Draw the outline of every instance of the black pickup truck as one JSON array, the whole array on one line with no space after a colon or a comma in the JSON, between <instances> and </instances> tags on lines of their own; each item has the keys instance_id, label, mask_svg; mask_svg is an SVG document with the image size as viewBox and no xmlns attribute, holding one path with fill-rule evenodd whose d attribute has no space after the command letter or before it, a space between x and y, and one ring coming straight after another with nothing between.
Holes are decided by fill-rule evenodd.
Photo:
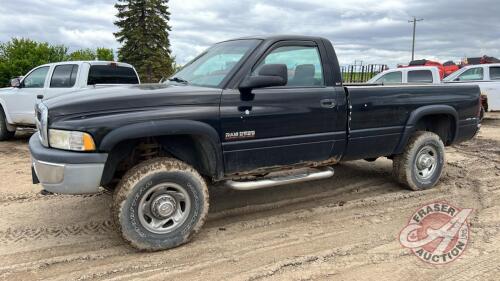
<instances>
[{"instance_id":1,"label":"black pickup truck","mask_svg":"<svg viewBox=\"0 0 500 281\"><path fill-rule=\"evenodd\" d=\"M112 212L122 237L137 249L156 250L171 248L187 242L203 225L209 206L207 183L223 182L233 189L246 190L329 177L333 175L332 166L340 161L362 159L373 160L380 156L392 159L395 180L414 191L433 187L438 182L444 167L444 147L473 138L479 128L480 92L478 86L442 85L414 85L394 86L372 85L343 85L338 61L332 44L324 38L301 36L273 36L235 39L216 44L188 63L165 83L136 85L92 90L41 101L36 108L38 132L30 140L34 182L41 182L46 191L69 194L95 193L103 188L113 192Z\"/></svg>"}]
</instances>

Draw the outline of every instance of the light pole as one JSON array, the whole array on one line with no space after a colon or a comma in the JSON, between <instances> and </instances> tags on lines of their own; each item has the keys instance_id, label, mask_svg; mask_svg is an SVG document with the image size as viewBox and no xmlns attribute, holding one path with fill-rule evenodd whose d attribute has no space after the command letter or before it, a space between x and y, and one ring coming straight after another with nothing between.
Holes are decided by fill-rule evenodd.
<instances>
[{"instance_id":1,"label":"light pole","mask_svg":"<svg viewBox=\"0 0 500 281\"><path fill-rule=\"evenodd\" d=\"M412 62L414 59L415 43L416 24L418 21L422 21L425 19L417 19L414 15L413 20L412 20L407 21L410 23L413 23L413 32L412 49Z\"/></svg>"}]
</instances>

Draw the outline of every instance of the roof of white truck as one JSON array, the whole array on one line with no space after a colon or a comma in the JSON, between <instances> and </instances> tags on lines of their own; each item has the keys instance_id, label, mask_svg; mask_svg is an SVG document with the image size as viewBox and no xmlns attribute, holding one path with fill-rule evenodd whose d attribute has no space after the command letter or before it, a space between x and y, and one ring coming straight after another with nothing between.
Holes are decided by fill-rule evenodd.
<instances>
[{"instance_id":1,"label":"roof of white truck","mask_svg":"<svg viewBox=\"0 0 500 281\"><path fill-rule=\"evenodd\" d=\"M133 66L127 63L111 61L62 61L64 62L59 62L49 63L39 66L50 66L55 65L72 64L76 64L80 65L84 63L87 63L91 65L101 65L116 64L117 66L128 67L133 67Z\"/></svg>"},{"instance_id":2,"label":"roof of white truck","mask_svg":"<svg viewBox=\"0 0 500 281\"><path fill-rule=\"evenodd\" d=\"M385 73L390 72L405 70L411 71L414 70L431 70L439 71L439 69L435 66L409 66L407 67L402 67L391 69L384 71Z\"/></svg>"},{"instance_id":3,"label":"roof of white truck","mask_svg":"<svg viewBox=\"0 0 500 281\"><path fill-rule=\"evenodd\" d=\"M461 68L462 69L468 69L478 67L496 67L500 66L500 63L493 63L489 64L480 64L468 65Z\"/></svg>"}]
</instances>

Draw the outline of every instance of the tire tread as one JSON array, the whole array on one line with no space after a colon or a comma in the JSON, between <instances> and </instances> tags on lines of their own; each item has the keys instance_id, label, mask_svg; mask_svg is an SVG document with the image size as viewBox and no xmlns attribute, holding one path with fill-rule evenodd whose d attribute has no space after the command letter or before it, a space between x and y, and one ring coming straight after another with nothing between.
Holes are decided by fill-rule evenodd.
<instances>
[{"instance_id":1,"label":"tire tread","mask_svg":"<svg viewBox=\"0 0 500 281\"><path fill-rule=\"evenodd\" d=\"M393 159L393 176L396 180L399 183L411 190L416 191L422 190L422 188L416 185L417 184L413 181L411 172L412 166L411 160L413 156L414 151L419 144L423 141L427 139L432 139L437 142L442 147L443 153L443 160L444 158L444 145L442 141L438 135L434 133L426 131L417 131L410 139L407 144L402 154L396 155ZM444 169L445 161L443 161L443 166L441 170L441 174Z\"/></svg>"},{"instance_id":2,"label":"tire tread","mask_svg":"<svg viewBox=\"0 0 500 281\"><path fill-rule=\"evenodd\" d=\"M188 173L201 183L203 195L203 209L200 218L189 233L183 237L182 242L168 248L176 247L189 241L193 235L197 233L204 224L209 208L209 198L208 189L205 181L195 169L189 165L177 159L164 157L160 157L147 160L138 164L125 173L113 193L113 197L111 211L112 216L115 227L119 232L124 240L133 247L145 251L153 251L162 250L167 248L158 248L135 240L125 234L122 230L122 224L121 220L125 202L131 192L137 183L146 176L162 171L176 171Z\"/></svg>"}]
</instances>

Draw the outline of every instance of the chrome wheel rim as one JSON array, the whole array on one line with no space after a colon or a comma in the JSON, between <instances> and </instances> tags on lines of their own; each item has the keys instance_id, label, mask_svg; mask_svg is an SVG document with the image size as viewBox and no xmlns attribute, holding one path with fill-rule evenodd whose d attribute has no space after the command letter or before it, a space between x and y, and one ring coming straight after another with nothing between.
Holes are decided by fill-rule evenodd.
<instances>
[{"instance_id":1,"label":"chrome wheel rim","mask_svg":"<svg viewBox=\"0 0 500 281\"><path fill-rule=\"evenodd\" d=\"M438 156L437 150L430 146L423 146L417 154L414 166L415 172L416 177L421 181L423 180L427 180L433 176L437 168Z\"/></svg>"},{"instance_id":2,"label":"chrome wheel rim","mask_svg":"<svg viewBox=\"0 0 500 281\"><path fill-rule=\"evenodd\" d=\"M141 225L149 231L154 233L161 234L172 232L183 224L188 217L191 204L190 198L186 190L178 184L168 182L170 183L162 183L152 187L143 195L139 203L138 214Z\"/></svg>"}]
</instances>

